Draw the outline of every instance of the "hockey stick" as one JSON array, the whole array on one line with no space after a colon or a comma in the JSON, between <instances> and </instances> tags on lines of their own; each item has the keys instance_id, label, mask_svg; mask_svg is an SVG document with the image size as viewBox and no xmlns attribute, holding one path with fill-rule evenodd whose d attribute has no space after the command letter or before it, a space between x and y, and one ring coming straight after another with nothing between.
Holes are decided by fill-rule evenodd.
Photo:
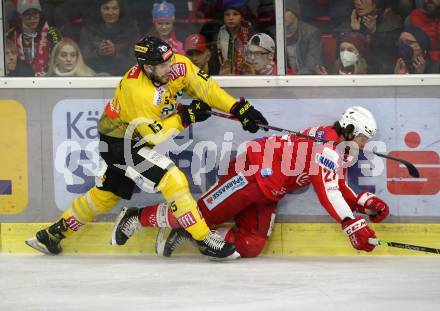
<instances>
[{"instance_id":1,"label":"hockey stick","mask_svg":"<svg viewBox=\"0 0 440 311\"><path fill-rule=\"evenodd\" d=\"M376 156L396 161L401 163L407 168L409 175L416 178L420 177L419 171L417 169L413 164L408 161L373 151L372 151ZM269 125L259 124L258 125L260 128L272 130L291 134L321 142L337 144L336 142L331 142L308 135L295 131L285 129ZM215 111L207 111L208 114L223 118L239 121L237 118L231 115Z\"/></svg>"},{"instance_id":2,"label":"hockey stick","mask_svg":"<svg viewBox=\"0 0 440 311\"><path fill-rule=\"evenodd\" d=\"M416 251L426 252L431 253L440 254L440 249L433 248L421 246L419 246L403 243L388 241L370 238L368 239L369 243L373 245L381 245L398 248Z\"/></svg>"}]
</instances>

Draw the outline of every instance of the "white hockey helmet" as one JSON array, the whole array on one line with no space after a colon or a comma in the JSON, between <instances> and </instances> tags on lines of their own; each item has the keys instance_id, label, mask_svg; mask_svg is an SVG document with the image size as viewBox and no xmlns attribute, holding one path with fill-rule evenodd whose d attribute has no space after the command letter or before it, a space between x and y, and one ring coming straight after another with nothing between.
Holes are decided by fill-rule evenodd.
<instances>
[{"instance_id":1,"label":"white hockey helmet","mask_svg":"<svg viewBox=\"0 0 440 311\"><path fill-rule=\"evenodd\" d=\"M374 117L370 111L362 107L357 106L355 107L350 107L343 113L342 117L339 122L341 127L345 128L351 124L354 128L353 133L355 137L360 134L364 135L370 139L375 135L377 129L377 125Z\"/></svg>"}]
</instances>

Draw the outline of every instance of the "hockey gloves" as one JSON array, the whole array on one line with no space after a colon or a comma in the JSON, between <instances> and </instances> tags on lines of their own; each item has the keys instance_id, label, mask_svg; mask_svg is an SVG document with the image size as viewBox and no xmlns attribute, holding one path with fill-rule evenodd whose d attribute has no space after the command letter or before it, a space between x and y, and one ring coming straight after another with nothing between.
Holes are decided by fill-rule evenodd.
<instances>
[{"instance_id":1,"label":"hockey gloves","mask_svg":"<svg viewBox=\"0 0 440 311\"><path fill-rule=\"evenodd\" d=\"M375 223L381 222L388 217L389 213L389 208L387 204L383 201L373 194L369 192L363 192L358 196L355 210L358 212L369 215L370 220Z\"/></svg>"},{"instance_id":2,"label":"hockey gloves","mask_svg":"<svg viewBox=\"0 0 440 311\"><path fill-rule=\"evenodd\" d=\"M183 127L188 127L189 125L197 122L201 122L207 120L211 115L206 113L206 111L210 111L211 107L207 104L201 101L197 100L193 100L190 105L178 105L178 114L180 115Z\"/></svg>"},{"instance_id":3,"label":"hockey gloves","mask_svg":"<svg viewBox=\"0 0 440 311\"><path fill-rule=\"evenodd\" d=\"M353 219L347 219L342 222L342 228L347 235L348 235L352 245L355 249L370 252L375 248L375 245L369 244L368 239L371 238L376 238L375 233L367 224L365 220L358 216Z\"/></svg>"},{"instance_id":4,"label":"hockey gloves","mask_svg":"<svg viewBox=\"0 0 440 311\"><path fill-rule=\"evenodd\" d=\"M261 112L257 110L247 101L241 97L239 102L235 103L230 112L237 118L239 119L242 124L244 130L248 131L252 133L256 133L259 128L258 124L268 125L267 121L261 113ZM268 128L263 130L268 131Z\"/></svg>"}]
</instances>

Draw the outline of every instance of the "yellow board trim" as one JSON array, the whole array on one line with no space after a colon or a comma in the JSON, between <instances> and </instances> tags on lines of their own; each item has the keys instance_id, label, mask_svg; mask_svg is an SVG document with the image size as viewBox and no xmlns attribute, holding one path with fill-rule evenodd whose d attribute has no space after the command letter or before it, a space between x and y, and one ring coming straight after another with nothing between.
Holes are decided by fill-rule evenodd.
<instances>
[{"instance_id":1,"label":"yellow board trim","mask_svg":"<svg viewBox=\"0 0 440 311\"><path fill-rule=\"evenodd\" d=\"M272 235L263 252L264 255L288 256L345 256L356 255L369 256L392 255L430 256L438 256L438 255L383 246L378 246L372 253L358 252L352 248L348 239L338 224L318 223L286 223L275 225ZM157 230L153 228L144 228L130 239L125 246L110 246L109 241L113 223L90 223L77 233L63 242L63 249L65 254L102 254L106 255L121 254L139 254L154 255L154 246ZM440 248L440 224L371 224L378 237L387 240L436 248ZM20 223L4 223L0 225L1 244L1 251L5 253L38 253L24 244L25 240L34 236L37 231L49 224ZM177 253L198 253L188 245Z\"/></svg>"}]
</instances>

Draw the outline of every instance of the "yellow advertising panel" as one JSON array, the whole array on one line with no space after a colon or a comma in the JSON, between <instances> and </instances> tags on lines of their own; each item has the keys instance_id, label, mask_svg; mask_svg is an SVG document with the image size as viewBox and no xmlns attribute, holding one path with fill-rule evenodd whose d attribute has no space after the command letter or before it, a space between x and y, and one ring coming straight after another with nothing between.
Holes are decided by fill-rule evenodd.
<instances>
[{"instance_id":1,"label":"yellow advertising panel","mask_svg":"<svg viewBox=\"0 0 440 311\"><path fill-rule=\"evenodd\" d=\"M25 109L19 102L11 100L0 100L0 214L5 215L17 214L22 212L27 207L28 201L28 183L27 160L27 134L26 130L27 126L26 113Z\"/></svg>"}]
</instances>

